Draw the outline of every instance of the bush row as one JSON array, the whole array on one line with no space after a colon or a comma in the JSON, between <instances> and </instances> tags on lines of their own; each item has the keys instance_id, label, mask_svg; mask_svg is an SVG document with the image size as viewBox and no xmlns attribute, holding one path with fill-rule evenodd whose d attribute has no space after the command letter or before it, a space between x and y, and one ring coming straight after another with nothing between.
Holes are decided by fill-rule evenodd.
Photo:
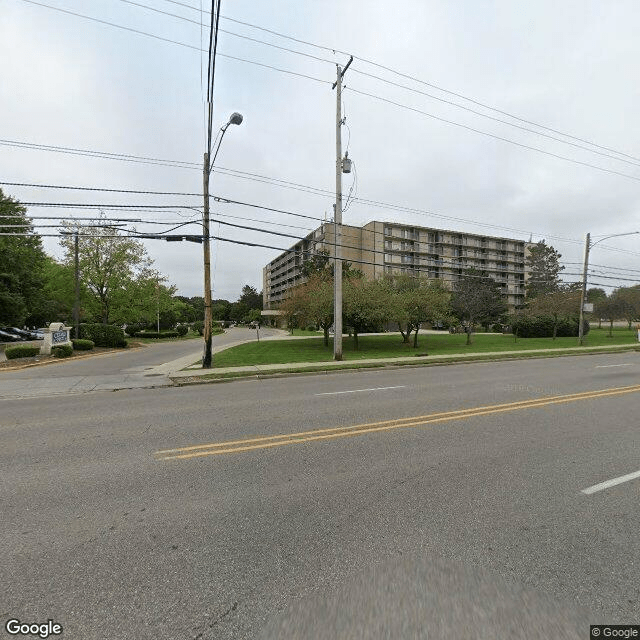
<instances>
[{"instance_id":1,"label":"bush row","mask_svg":"<svg viewBox=\"0 0 640 640\"><path fill-rule=\"evenodd\" d=\"M80 338L90 340L94 342L95 346L106 347L126 347L127 343L124 332L121 328L113 325L108 325L97 323L86 323L80 325Z\"/></svg>"},{"instance_id":2,"label":"bush row","mask_svg":"<svg viewBox=\"0 0 640 640\"><path fill-rule=\"evenodd\" d=\"M32 357L38 355L40 351L40 347L36 346L20 345L8 347L5 350L5 355L7 359L13 359L27 357Z\"/></svg>"},{"instance_id":3,"label":"bush row","mask_svg":"<svg viewBox=\"0 0 640 640\"><path fill-rule=\"evenodd\" d=\"M95 345L92 340L84 339L73 339L72 341L73 349L78 351L83 350L92 350Z\"/></svg>"},{"instance_id":4,"label":"bush row","mask_svg":"<svg viewBox=\"0 0 640 640\"><path fill-rule=\"evenodd\" d=\"M513 318L511 323L512 333L523 338L552 337L553 335L555 322L553 316L547 315L540 315L538 316L518 316ZM556 333L557 337L576 337L579 333L579 317L568 317L559 319ZM584 336L589 332L589 324L585 319L583 327Z\"/></svg>"},{"instance_id":5,"label":"bush row","mask_svg":"<svg viewBox=\"0 0 640 640\"><path fill-rule=\"evenodd\" d=\"M191 326L193 331L198 333L200 336L204 335L204 321L194 321ZM211 330L213 335L218 335L224 333L224 329L218 324L213 324Z\"/></svg>"},{"instance_id":6,"label":"bush row","mask_svg":"<svg viewBox=\"0 0 640 640\"><path fill-rule=\"evenodd\" d=\"M65 358L71 356L73 352L73 346L66 344L52 347L51 351L51 355L57 358Z\"/></svg>"},{"instance_id":7,"label":"bush row","mask_svg":"<svg viewBox=\"0 0 640 640\"><path fill-rule=\"evenodd\" d=\"M174 338L179 336L178 331L159 331L161 332L153 331L145 331L147 330L134 333L134 337L147 338L161 339L166 338Z\"/></svg>"}]
</instances>

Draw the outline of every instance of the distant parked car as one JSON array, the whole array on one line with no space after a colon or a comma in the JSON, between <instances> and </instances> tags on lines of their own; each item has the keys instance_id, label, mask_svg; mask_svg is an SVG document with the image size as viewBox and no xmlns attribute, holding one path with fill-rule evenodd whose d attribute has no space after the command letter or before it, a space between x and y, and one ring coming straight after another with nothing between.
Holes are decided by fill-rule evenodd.
<instances>
[{"instance_id":1,"label":"distant parked car","mask_svg":"<svg viewBox=\"0 0 640 640\"><path fill-rule=\"evenodd\" d=\"M34 332L27 330L20 329L16 327L9 327L2 329L6 331L17 335L25 340L31 340L35 339L34 336Z\"/></svg>"},{"instance_id":2,"label":"distant parked car","mask_svg":"<svg viewBox=\"0 0 640 640\"><path fill-rule=\"evenodd\" d=\"M25 339L11 332L8 332L4 330L0 330L0 342L17 342Z\"/></svg>"}]
</instances>

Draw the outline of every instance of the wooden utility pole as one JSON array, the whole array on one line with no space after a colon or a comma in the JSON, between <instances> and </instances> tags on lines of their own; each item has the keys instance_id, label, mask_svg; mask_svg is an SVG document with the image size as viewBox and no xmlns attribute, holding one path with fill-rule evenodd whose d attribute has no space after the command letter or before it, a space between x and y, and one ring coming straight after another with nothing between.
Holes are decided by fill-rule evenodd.
<instances>
[{"instance_id":1,"label":"wooden utility pole","mask_svg":"<svg viewBox=\"0 0 640 640\"><path fill-rule=\"evenodd\" d=\"M74 242L74 259L75 281L75 296L73 312L74 324L74 330L75 338L79 340L79 320L80 290L79 267L79 241L78 228L76 227Z\"/></svg>"},{"instance_id":2,"label":"wooden utility pole","mask_svg":"<svg viewBox=\"0 0 640 640\"><path fill-rule=\"evenodd\" d=\"M583 345L584 337L583 323L584 321L584 307L586 299L587 282L588 272L589 253L591 245L590 242L590 233L587 233L586 238L583 272L580 303L579 322L579 345Z\"/></svg>"},{"instance_id":3,"label":"wooden utility pole","mask_svg":"<svg viewBox=\"0 0 640 640\"><path fill-rule=\"evenodd\" d=\"M334 258L333 262L334 272L334 360L343 360L342 337L342 250L342 173L343 167L341 133L341 128L343 124L341 90L342 92L342 78L353 60L352 56L344 69L337 65L337 79L333 86L336 90L336 201L334 209Z\"/></svg>"},{"instance_id":4,"label":"wooden utility pole","mask_svg":"<svg viewBox=\"0 0 640 640\"><path fill-rule=\"evenodd\" d=\"M209 198L209 182L210 176L209 157L209 153L205 151L204 158L203 185L204 200L203 219L203 241L204 263L204 326L203 330L204 342L204 351L202 363L202 368L211 368L212 363L211 302L211 284L210 261Z\"/></svg>"}]
</instances>

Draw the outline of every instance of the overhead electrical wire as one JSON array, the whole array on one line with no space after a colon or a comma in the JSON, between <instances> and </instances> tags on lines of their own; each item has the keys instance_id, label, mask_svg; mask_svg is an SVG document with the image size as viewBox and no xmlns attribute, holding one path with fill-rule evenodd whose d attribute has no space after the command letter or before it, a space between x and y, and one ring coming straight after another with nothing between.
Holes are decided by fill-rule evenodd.
<instances>
[{"instance_id":1,"label":"overhead electrical wire","mask_svg":"<svg viewBox=\"0 0 640 640\"><path fill-rule=\"evenodd\" d=\"M21 0L27 3L78 17L98 23L134 33L172 44L177 45L201 52L204 51L201 47L156 35L151 33L103 20L75 12L52 6L32 0ZM232 60L238 61L273 70L290 75L296 76L311 80L325 84L330 84L332 82L309 75L251 60L218 52L217 55Z\"/></svg>"},{"instance_id":2,"label":"overhead electrical wire","mask_svg":"<svg viewBox=\"0 0 640 640\"><path fill-rule=\"evenodd\" d=\"M435 212L367 199L360 197L356 197L351 200L359 203L413 214L425 217L433 217L494 229L529 235L532 231L488 223L484 223L468 219L442 214ZM165 192L142 190L125 190L91 187L75 187L64 185L42 185L31 183L0 182L0 184L49 188L73 189L95 191L133 193L163 195L179 195L201 197L201 194L193 192ZM244 206L254 207L288 215L318 221L323 221L322 217L306 215L281 209L276 209L268 207L230 199L214 195L214 200ZM583 244L582 240L536 232L535 235L546 238L574 244ZM615 251L632 255L640 255L640 253L606 245L600 245L604 250ZM261 174L247 174L251 176L258 176ZM181 205L173 205L177 208L181 208ZM300 183L290 183L295 185Z\"/></svg>"},{"instance_id":3,"label":"overhead electrical wire","mask_svg":"<svg viewBox=\"0 0 640 640\"><path fill-rule=\"evenodd\" d=\"M358 94L382 101L400 108L406 109L454 126L458 127L514 145L529 150L544 154L548 156L575 164L633 180L640 181L640 177L603 167L551 152L529 145L512 140L508 138L480 130L470 126L440 117L410 106L373 94L360 90L348 86L348 89ZM110 26L127 30L138 34L147 36L171 43L181 45L196 50L202 50L198 47L145 32L88 16L74 12L62 9L31 0L21 0L24 2L58 11L104 24ZM327 84L332 84L322 79L275 67L246 59L219 53L220 56L252 64L303 77ZM639 161L640 159L629 156L608 148L593 144L588 141L580 139L582 141L597 147L618 153ZM388 70L391 70L383 65L360 58L362 60ZM500 112L500 110L478 103L487 108ZM398 75L405 76L407 75L396 71L392 71ZM550 129L534 123L529 123L546 129ZM414 80L428 84L415 78L411 77ZM567 135L560 132L555 132L561 135ZM566 136L576 139L574 136ZM515 118L524 121L522 118ZM509 114L504 114L514 117Z\"/></svg>"},{"instance_id":4,"label":"overhead electrical wire","mask_svg":"<svg viewBox=\"0 0 640 640\"><path fill-rule=\"evenodd\" d=\"M270 34L285 39L312 47L321 50L347 56L353 55L354 59L386 71L393 74L461 99L475 105L511 118L520 122L537 127L592 146L599 149L613 153L640 162L640 158L612 148L601 145L591 141L536 122L490 105L458 92L450 90L431 82L426 81L413 75L407 74L372 60L337 48L319 44L294 37L288 34L263 27L252 23L221 15L222 19ZM172 0L165 0L166 2L194 10L199 10L189 4ZM358 72L354 67L353 71Z\"/></svg>"}]
</instances>

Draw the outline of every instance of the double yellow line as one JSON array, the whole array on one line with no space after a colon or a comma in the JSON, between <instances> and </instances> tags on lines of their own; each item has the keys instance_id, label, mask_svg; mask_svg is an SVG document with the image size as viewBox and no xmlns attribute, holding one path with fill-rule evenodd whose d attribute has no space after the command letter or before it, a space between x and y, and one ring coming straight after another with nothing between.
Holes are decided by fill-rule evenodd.
<instances>
[{"instance_id":1,"label":"double yellow line","mask_svg":"<svg viewBox=\"0 0 640 640\"><path fill-rule=\"evenodd\" d=\"M248 438L239 440L190 446L154 452L157 460L187 459L206 456L237 453L261 449L266 449L299 443L349 437L371 433L418 426L479 416L507 412L631 393L640 392L640 385L634 385L565 395L551 396L517 402L485 406L446 412L436 413L399 419L368 423L345 427L325 428L279 435Z\"/></svg>"}]
</instances>

